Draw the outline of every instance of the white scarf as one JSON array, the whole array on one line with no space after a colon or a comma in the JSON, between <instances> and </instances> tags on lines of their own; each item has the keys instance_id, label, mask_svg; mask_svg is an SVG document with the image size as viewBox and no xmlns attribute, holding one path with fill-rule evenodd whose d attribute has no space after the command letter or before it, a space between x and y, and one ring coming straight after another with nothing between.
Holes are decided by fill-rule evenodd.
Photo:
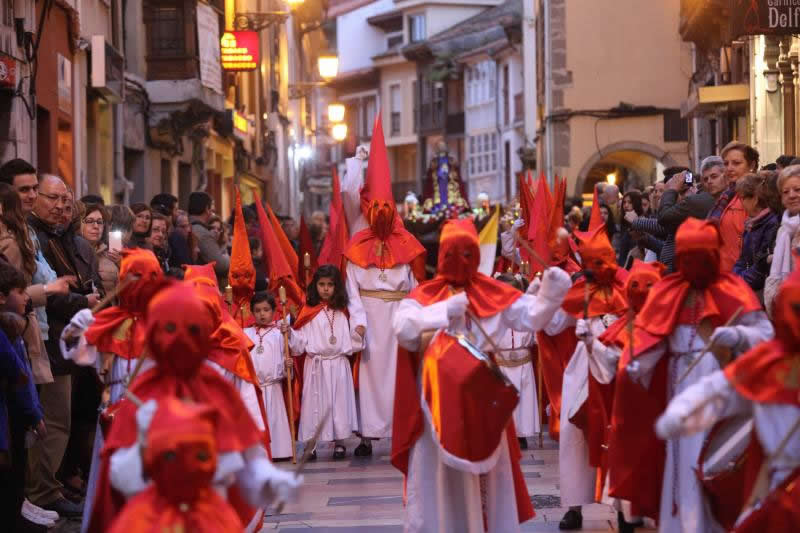
<instances>
[{"instance_id":1,"label":"white scarf","mask_svg":"<svg viewBox=\"0 0 800 533\"><path fill-rule=\"evenodd\" d=\"M797 233L800 228L800 215L790 216L789 212L785 211L782 218L781 224L777 233L776 242L770 272L770 277L782 278L792 271L792 256L791 243L793 238Z\"/></svg>"}]
</instances>

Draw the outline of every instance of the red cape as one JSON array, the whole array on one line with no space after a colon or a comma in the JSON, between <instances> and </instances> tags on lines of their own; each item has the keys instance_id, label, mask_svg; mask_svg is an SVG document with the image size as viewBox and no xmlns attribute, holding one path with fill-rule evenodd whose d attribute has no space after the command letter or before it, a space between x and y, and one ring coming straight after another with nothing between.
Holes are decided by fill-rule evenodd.
<instances>
[{"instance_id":1,"label":"red cape","mask_svg":"<svg viewBox=\"0 0 800 533\"><path fill-rule=\"evenodd\" d=\"M776 339L768 342L763 342L739 357L725 368L725 376L740 395L754 402L761 403L776 403L800 406L800 384L798 380L798 372L800 368L800 357L797 353L797 347L789 347L783 341Z\"/></svg>"},{"instance_id":2,"label":"red cape","mask_svg":"<svg viewBox=\"0 0 800 533\"><path fill-rule=\"evenodd\" d=\"M114 306L103 310L96 314L94 322L86 331L84 335L88 343L94 346L101 352L111 353L126 359L136 359L144 352L146 339L143 313L134 313L122 307Z\"/></svg>"},{"instance_id":3,"label":"red cape","mask_svg":"<svg viewBox=\"0 0 800 533\"><path fill-rule=\"evenodd\" d=\"M627 300L625 294L625 283L628 273L625 269L617 268L615 279L611 285L602 285L595 283L589 283L590 299L588 309L588 317L595 317L607 314L621 315L627 308ZM563 310L578 319L584 318L586 279L582 277L572 285L566 296L562 305Z\"/></svg>"},{"instance_id":4,"label":"red cape","mask_svg":"<svg viewBox=\"0 0 800 533\"><path fill-rule=\"evenodd\" d=\"M399 265L407 264L411 266L415 276L419 280L425 279L424 262L426 255L426 250L412 234L406 230L400 217L395 213L393 222L392 231L384 241L380 240L370 226L353 235L344 254L349 261L363 268L375 267L389 269Z\"/></svg>"},{"instance_id":5,"label":"red cape","mask_svg":"<svg viewBox=\"0 0 800 533\"><path fill-rule=\"evenodd\" d=\"M575 350L578 340L574 332L574 328L569 328L554 336L547 335L544 331L537 332L536 336L543 380L551 408L548 420L548 428L551 438L558 441L560 432L561 395L562 391L563 375L569 361Z\"/></svg>"},{"instance_id":6,"label":"red cape","mask_svg":"<svg viewBox=\"0 0 800 533\"><path fill-rule=\"evenodd\" d=\"M479 318L485 318L501 312L507 308L522 296L521 292L509 285L498 281L481 273L475 273L472 279L464 288L470 304L470 308ZM454 293L449 282L438 274L435 278L421 283L407 296L425 306L448 299Z\"/></svg>"}]
</instances>

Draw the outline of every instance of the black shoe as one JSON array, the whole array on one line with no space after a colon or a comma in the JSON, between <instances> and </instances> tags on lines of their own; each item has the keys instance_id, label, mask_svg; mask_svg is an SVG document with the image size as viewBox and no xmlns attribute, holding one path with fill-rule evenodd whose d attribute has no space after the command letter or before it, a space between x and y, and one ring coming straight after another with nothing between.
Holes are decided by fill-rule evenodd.
<instances>
[{"instance_id":1,"label":"black shoe","mask_svg":"<svg viewBox=\"0 0 800 533\"><path fill-rule=\"evenodd\" d=\"M367 457L372 456L372 447L371 443L368 444L362 441L354 450L354 456L359 457Z\"/></svg>"},{"instance_id":2,"label":"black shoe","mask_svg":"<svg viewBox=\"0 0 800 533\"><path fill-rule=\"evenodd\" d=\"M523 437L518 438L520 449L525 450L529 449L528 448L527 438Z\"/></svg>"},{"instance_id":3,"label":"black shoe","mask_svg":"<svg viewBox=\"0 0 800 533\"><path fill-rule=\"evenodd\" d=\"M570 509L564 516L559 523L559 530L575 530L582 529L582 515L581 511L574 510Z\"/></svg>"},{"instance_id":4,"label":"black shoe","mask_svg":"<svg viewBox=\"0 0 800 533\"><path fill-rule=\"evenodd\" d=\"M337 445L334 449L333 458L335 460L340 460L345 458L346 453L346 449L345 447L341 445Z\"/></svg>"},{"instance_id":5,"label":"black shoe","mask_svg":"<svg viewBox=\"0 0 800 533\"><path fill-rule=\"evenodd\" d=\"M619 533L634 533L636 528L643 527L644 524L642 520L638 520L633 522L628 522L626 521L622 512L618 512L618 529Z\"/></svg>"},{"instance_id":6,"label":"black shoe","mask_svg":"<svg viewBox=\"0 0 800 533\"><path fill-rule=\"evenodd\" d=\"M75 503L72 502L62 497L43 505L39 505L44 509L57 512L60 516L70 518L78 518L82 516L84 509L83 504Z\"/></svg>"},{"instance_id":7,"label":"black shoe","mask_svg":"<svg viewBox=\"0 0 800 533\"><path fill-rule=\"evenodd\" d=\"M63 484L62 494L64 498L73 503L78 504L83 503L84 498L81 494L80 490L66 484Z\"/></svg>"}]
</instances>

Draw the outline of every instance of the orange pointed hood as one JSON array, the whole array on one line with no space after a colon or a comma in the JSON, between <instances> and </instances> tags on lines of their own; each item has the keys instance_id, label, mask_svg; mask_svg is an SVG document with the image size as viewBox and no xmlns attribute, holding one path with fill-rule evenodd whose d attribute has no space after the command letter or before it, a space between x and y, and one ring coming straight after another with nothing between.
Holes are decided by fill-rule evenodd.
<instances>
[{"instance_id":1,"label":"orange pointed hood","mask_svg":"<svg viewBox=\"0 0 800 533\"><path fill-rule=\"evenodd\" d=\"M243 327L249 315L249 302L255 290L255 279L256 273L254 267L245 224L242 212L241 199L238 189L236 195L235 215L228 282L232 290L234 317Z\"/></svg>"},{"instance_id":2,"label":"orange pointed hood","mask_svg":"<svg viewBox=\"0 0 800 533\"><path fill-rule=\"evenodd\" d=\"M215 262L202 265L187 265L184 274L184 281L193 281L201 278L211 280L214 286L219 289L215 271Z\"/></svg>"},{"instance_id":3,"label":"orange pointed hood","mask_svg":"<svg viewBox=\"0 0 800 533\"><path fill-rule=\"evenodd\" d=\"M527 236L535 252L545 261L550 262L550 250L548 244L548 230L551 222L552 202L552 197L545 177L542 173L537 184L537 192L533 199L530 222ZM544 267L537 261L531 262L531 275L544 270Z\"/></svg>"},{"instance_id":4,"label":"orange pointed hood","mask_svg":"<svg viewBox=\"0 0 800 533\"><path fill-rule=\"evenodd\" d=\"M322 265L329 264L336 266L344 276L345 268L345 258L344 254L347 248L349 239L349 231L341 197L341 188L337 170L335 166L332 169L332 194L329 213L330 224L329 229L321 248L318 263Z\"/></svg>"},{"instance_id":5,"label":"orange pointed hood","mask_svg":"<svg viewBox=\"0 0 800 533\"><path fill-rule=\"evenodd\" d=\"M376 117L371 140L369 157L365 181L360 193L362 214L369 220L369 210L374 202L387 203L394 208L395 204L391 188L391 181L390 168L383 130L380 111Z\"/></svg>"},{"instance_id":6,"label":"orange pointed hood","mask_svg":"<svg viewBox=\"0 0 800 533\"><path fill-rule=\"evenodd\" d=\"M591 208L590 220L588 228L590 232L596 229L601 225L604 224L600 210L600 204L598 195L598 191L596 185L593 189L593 202Z\"/></svg>"},{"instance_id":7,"label":"orange pointed hood","mask_svg":"<svg viewBox=\"0 0 800 533\"><path fill-rule=\"evenodd\" d=\"M267 204L265 209L274 233L289 266L293 273L297 273L299 266L299 260L296 252L290 241L284 231L279 221L268 203Z\"/></svg>"}]
</instances>

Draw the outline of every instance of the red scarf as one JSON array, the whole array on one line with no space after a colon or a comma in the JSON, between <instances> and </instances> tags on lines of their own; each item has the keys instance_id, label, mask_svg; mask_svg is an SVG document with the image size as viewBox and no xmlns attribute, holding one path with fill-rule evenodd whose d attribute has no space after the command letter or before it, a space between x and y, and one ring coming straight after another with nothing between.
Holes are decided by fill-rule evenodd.
<instances>
[{"instance_id":1,"label":"red scarf","mask_svg":"<svg viewBox=\"0 0 800 533\"><path fill-rule=\"evenodd\" d=\"M611 314L619 316L628 308L624 290L627 273L625 269L619 268L611 285L603 285L593 282L589 284L589 294L588 317L601 317L607 314ZM582 278L574 283L568 292L562 304L563 310L576 318L584 318L584 311L586 295L586 279Z\"/></svg>"},{"instance_id":2,"label":"red scarf","mask_svg":"<svg viewBox=\"0 0 800 533\"><path fill-rule=\"evenodd\" d=\"M480 318L487 318L503 311L509 307L523 294L519 291L506 283L500 282L481 273L475 273L463 289L466 294L470 304L470 309ZM407 296L425 306L445 300L458 291L446 279L438 275L418 286Z\"/></svg>"},{"instance_id":3,"label":"red scarf","mask_svg":"<svg viewBox=\"0 0 800 533\"><path fill-rule=\"evenodd\" d=\"M420 271L420 259L422 259L421 265L423 269L426 250L413 235L405 229L402 222L395 214L391 231L385 239L381 240L372 227L368 227L358 232L351 238L344 255L351 262L363 268L375 267L383 269L391 269L398 265L407 264L411 266L415 276L418 280L425 279L424 270Z\"/></svg>"}]
</instances>

